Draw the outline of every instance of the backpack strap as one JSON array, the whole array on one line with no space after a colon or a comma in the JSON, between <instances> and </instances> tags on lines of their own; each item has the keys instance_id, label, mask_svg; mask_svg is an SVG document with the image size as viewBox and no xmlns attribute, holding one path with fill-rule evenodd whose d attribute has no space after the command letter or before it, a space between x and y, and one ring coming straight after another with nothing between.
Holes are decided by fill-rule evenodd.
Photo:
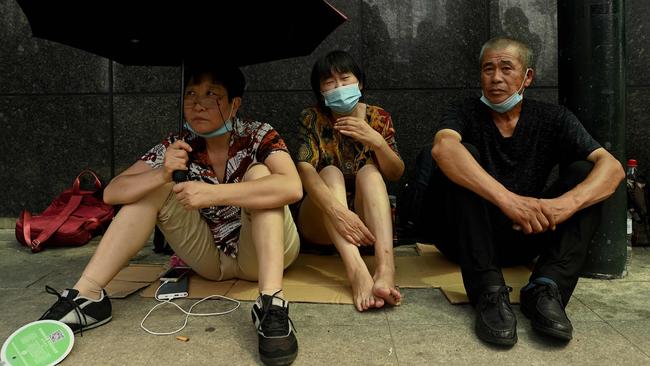
<instances>
[{"instance_id":1,"label":"backpack strap","mask_svg":"<svg viewBox=\"0 0 650 366\"><path fill-rule=\"evenodd\" d=\"M23 233L26 244L31 248L32 252L37 252L41 250L41 244L52 236L56 231L70 216L77 208L80 204L82 200L82 195L72 195L65 207L60 213L52 218L49 225L43 229L36 239L31 240L31 215L26 209L22 212L21 216L23 220Z\"/></svg>"},{"instance_id":2,"label":"backpack strap","mask_svg":"<svg viewBox=\"0 0 650 366\"><path fill-rule=\"evenodd\" d=\"M79 194L80 192L80 179L83 175L90 174L94 179L94 183L95 191L99 190L101 187L101 182L95 172L88 168L86 169L85 169L77 176L73 182L73 194Z\"/></svg>"},{"instance_id":3,"label":"backpack strap","mask_svg":"<svg viewBox=\"0 0 650 366\"><path fill-rule=\"evenodd\" d=\"M32 240L31 242L31 213L25 209L26 210L23 210L20 216L20 220L23 224L23 237L26 245L27 245L31 247Z\"/></svg>"}]
</instances>

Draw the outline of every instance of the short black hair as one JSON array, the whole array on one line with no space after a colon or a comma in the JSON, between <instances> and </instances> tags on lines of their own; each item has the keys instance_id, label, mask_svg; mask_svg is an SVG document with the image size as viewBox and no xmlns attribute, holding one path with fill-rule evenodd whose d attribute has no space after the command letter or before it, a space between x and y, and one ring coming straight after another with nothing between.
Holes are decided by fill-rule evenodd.
<instances>
[{"instance_id":1,"label":"short black hair","mask_svg":"<svg viewBox=\"0 0 650 366\"><path fill-rule=\"evenodd\" d=\"M329 108L325 106L323 98L320 89L320 82L325 79L331 76L333 71L340 73L350 72L355 75L359 82L365 90L366 85L364 72L348 52L341 50L335 50L330 52L316 61L312 69L310 81L311 81L311 87L319 107L325 111L329 111Z\"/></svg>"},{"instance_id":2,"label":"short black hair","mask_svg":"<svg viewBox=\"0 0 650 366\"><path fill-rule=\"evenodd\" d=\"M242 97L244 92L246 83L244 75L240 68L236 66L205 62L186 62L185 79L185 87L196 81L208 76L213 83L223 86L227 91L229 103L236 97Z\"/></svg>"}]
</instances>

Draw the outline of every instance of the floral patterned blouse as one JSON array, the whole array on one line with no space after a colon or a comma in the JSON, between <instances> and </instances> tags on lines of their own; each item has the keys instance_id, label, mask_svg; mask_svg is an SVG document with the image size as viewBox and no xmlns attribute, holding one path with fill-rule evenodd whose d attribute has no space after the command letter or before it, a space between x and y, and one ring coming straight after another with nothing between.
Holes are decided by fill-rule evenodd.
<instances>
[{"instance_id":1,"label":"floral patterned blouse","mask_svg":"<svg viewBox=\"0 0 650 366\"><path fill-rule=\"evenodd\" d=\"M339 168L345 175L348 195L348 206L352 207L354 184L351 184L358 170L367 163L372 163L376 160L374 152L367 148L363 144L341 134L333 128L334 122L327 113L314 106L305 109L301 112L299 130L299 140L298 149L294 153L294 161L299 162L306 162L312 165L318 171L329 165L333 165ZM367 105L365 118L369 125L383 136L390 148L399 156L395 138L395 131L390 113L377 106Z\"/></svg>"},{"instance_id":2,"label":"floral patterned blouse","mask_svg":"<svg viewBox=\"0 0 650 366\"><path fill-rule=\"evenodd\" d=\"M257 162L263 163L270 154L279 151L289 152L285 143L278 133L268 124L255 121L245 121L235 117L233 124L224 178L224 182L219 182L208 158L205 139L186 131L185 140L193 149L189 156L190 162L188 176L189 180L206 182L211 184L232 183L241 182L245 173L250 165ZM241 207L231 206L214 206L200 209L200 213L207 222L212 232L215 244L226 254L232 257L236 257L238 250L238 243L240 228ZM139 158L154 168L162 166L167 147L177 139L178 135L172 133L165 139Z\"/></svg>"},{"instance_id":3,"label":"floral patterned blouse","mask_svg":"<svg viewBox=\"0 0 650 366\"><path fill-rule=\"evenodd\" d=\"M367 163L373 163L375 159L374 152L367 148L363 144L341 134L333 128L334 123L327 114L316 107L311 107L301 111L299 130L299 145L294 157L297 162L308 162L318 171L329 165L334 165L353 176L359 169ZM382 135L392 150L399 155L395 139L395 131L390 114L381 108L376 106L367 105L366 112L366 120L370 126ZM346 167L345 163L352 163L351 167Z\"/></svg>"}]
</instances>

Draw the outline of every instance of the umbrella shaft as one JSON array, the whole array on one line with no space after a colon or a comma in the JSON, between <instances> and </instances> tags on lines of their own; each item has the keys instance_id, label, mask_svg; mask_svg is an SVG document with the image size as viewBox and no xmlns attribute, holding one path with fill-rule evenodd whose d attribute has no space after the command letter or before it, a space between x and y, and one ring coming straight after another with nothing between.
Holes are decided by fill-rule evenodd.
<instances>
[{"instance_id":1,"label":"umbrella shaft","mask_svg":"<svg viewBox=\"0 0 650 366\"><path fill-rule=\"evenodd\" d=\"M179 119L178 132L179 136L182 136L183 129L184 123L184 112L183 108L184 102L184 89L185 83L184 79L185 75L185 67L184 58L181 63L180 94L179 111Z\"/></svg>"}]
</instances>

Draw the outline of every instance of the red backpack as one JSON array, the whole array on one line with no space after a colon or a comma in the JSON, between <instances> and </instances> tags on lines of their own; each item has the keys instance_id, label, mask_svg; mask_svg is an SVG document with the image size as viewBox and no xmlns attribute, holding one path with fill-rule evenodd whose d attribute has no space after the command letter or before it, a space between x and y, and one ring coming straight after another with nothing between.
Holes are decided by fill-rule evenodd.
<instances>
[{"instance_id":1,"label":"red backpack","mask_svg":"<svg viewBox=\"0 0 650 366\"><path fill-rule=\"evenodd\" d=\"M74 181L72 187L64 191L50 204L48 208L39 215L32 216L27 210L23 210L16 223L15 234L18 241L23 245L29 247L34 253L42 250L44 245L64 246L68 245L75 246L83 245L90 241L93 237L101 233L109 224L114 215L114 207L105 203L102 199L93 195L101 189L101 182L93 171L86 169L79 174ZM80 178L85 174L90 174L94 179L95 191L80 190Z\"/></svg>"}]
</instances>

